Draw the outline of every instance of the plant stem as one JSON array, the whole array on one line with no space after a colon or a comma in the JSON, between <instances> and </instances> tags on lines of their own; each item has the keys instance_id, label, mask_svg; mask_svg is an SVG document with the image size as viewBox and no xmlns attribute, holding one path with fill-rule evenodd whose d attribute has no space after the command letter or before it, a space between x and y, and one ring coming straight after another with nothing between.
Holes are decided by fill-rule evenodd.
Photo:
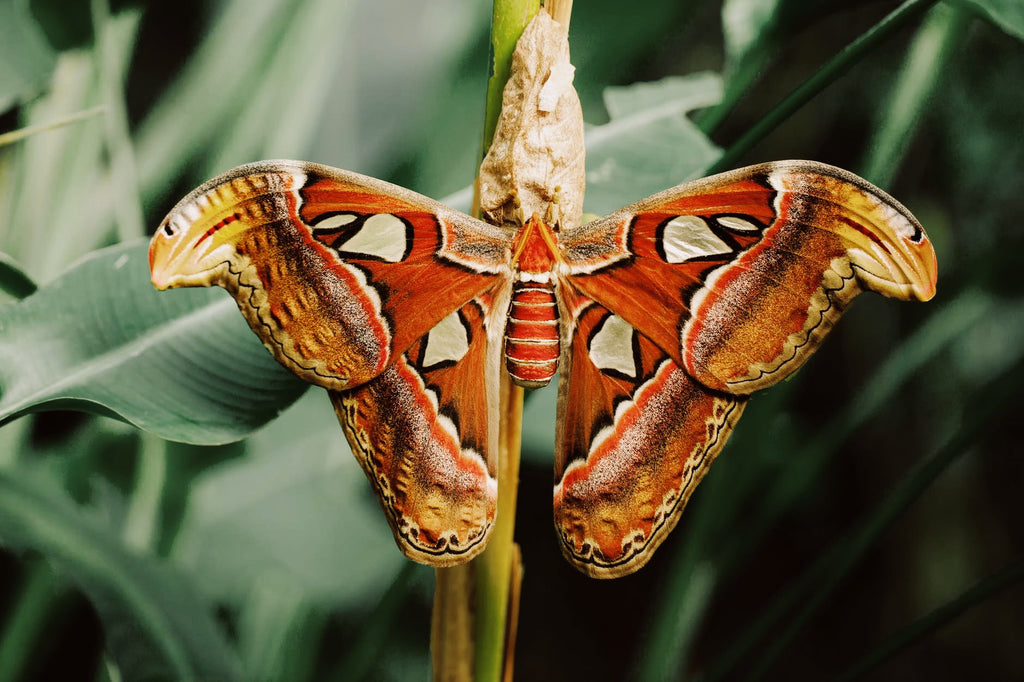
<instances>
[{"instance_id":1,"label":"plant stem","mask_svg":"<svg viewBox=\"0 0 1024 682\"><path fill-rule=\"evenodd\" d=\"M1024 579L1024 558L1018 560L994 574L983 579L958 596L911 623L889 638L880 646L849 668L836 678L835 682L849 682L860 678L880 665L887 659L936 631L966 611L1011 586Z\"/></svg>"},{"instance_id":2,"label":"plant stem","mask_svg":"<svg viewBox=\"0 0 1024 682\"><path fill-rule=\"evenodd\" d=\"M817 580L798 580L794 589L803 595L798 612L787 619L784 628L774 631L771 645L748 678L752 680L761 679L778 660L797 634L825 603L846 576L883 532L889 528L950 464L977 445L987 426L1010 409L1024 374L1024 359L1003 375L1001 379L985 387L975 399L968 402L962 425L950 441L934 455L901 480L894 491L882 502L873 514L838 544L827 561L828 567L820 573L823 582L812 586ZM812 567L810 573L817 573L816 567Z\"/></svg>"},{"instance_id":3,"label":"plant stem","mask_svg":"<svg viewBox=\"0 0 1024 682\"><path fill-rule=\"evenodd\" d=\"M499 489L496 519L486 550L469 564L436 570L436 588L433 609L431 642L435 680L453 681L474 680L478 682L511 678L515 623L511 617L518 612L518 603L510 605L510 595L518 600L521 572L518 549L513 542L519 467L523 389L512 384L507 374L501 373L498 482ZM493 139L502 105L503 90L509 76L513 51L523 31L539 9L539 0L495 0L492 21L492 61L487 93L482 159ZM475 193L474 210L479 208L479 196Z\"/></svg>"},{"instance_id":4,"label":"plant stem","mask_svg":"<svg viewBox=\"0 0 1024 682\"><path fill-rule=\"evenodd\" d=\"M759 142L800 108L825 88L841 76L877 45L900 28L935 4L939 0L906 0L903 4L851 43L807 80L794 90L729 147L720 159L709 168L707 173L712 174L732 167Z\"/></svg>"},{"instance_id":5,"label":"plant stem","mask_svg":"<svg viewBox=\"0 0 1024 682\"><path fill-rule=\"evenodd\" d=\"M513 384L507 375L503 375L502 385L499 472L499 492L496 522L486 550L472 563L475 592L475 680L499 680L511 676L512 652L509 647L510 633L514 632L515 623L510 622L509 614L518 612L518 604L510 608L509 594L518 594L518 588L513 590L513 581L520 572L517 565L518 553L514 541L514 535L520 456L523 396L523 389Z\"/></svg>"},{"instance_id":6,"label":"plant stem","mask_svg":"<svg viewBox=\"0 0 1024 682\"><path fill-rule=\"evenodd\" d=\"M434 678L435 682L469 682L473 681L474 643L480 644L474 637L473 624L474 585L472 563L447 568L436 568L435 573L436 583L431 626L431 644Z\"/></svg>"},{"instance_id":7,"label":"plant stem","mask_svg":"<svg viewBox=\"0 0 1024 682\"><path fill-rule=\"evenodd\" d=\"M167 471L167 452L166 441L147 433L141 433L136 480L131 494L122 535L124 541L127 546L141 552L153 551L158 539L160 525L161 507Z\"/></svg>"},{"instance_id":8,"label":"plant stem","mask_svg":"<svg viewBox=\"0 0 1024 682\"><path fill-rule=\"evenodd\" d=\"M0 680L10 680L23 679L26 667L38 641L43 638L48 622L61 602L60 597L63 591L51 568L40 562L30 562L25 564L27 568L21 589L8 615L7 623L0 632Z\"/></svg>"},{"instance_id":9,"label":"plant stem","mask_svg":"<svg viewBox=\"0 0 1024 682\"><path fill-rule=\"evenodd\" d=\"M11 144L35 135L53 130L98 116L105 112L105 108L101 106L96 106L71 114L61 116L49 123L33 125L0 134L0 147Z\"/></svg>"},{"instance_id":10,"label":"plant stem","mask_svg":"<svg viewBox=\"0 0 1024 682\"><path fill-rule=\"evenodd\" d=\"M509 76L514 48L519 38L526 26L539 9L540 0L495 0L492 18L491 39L491 60L486 99L486 106L483 143L481 158L485 155L493 139L502 103L503 90Z\"/></svg>"}]
</instances>

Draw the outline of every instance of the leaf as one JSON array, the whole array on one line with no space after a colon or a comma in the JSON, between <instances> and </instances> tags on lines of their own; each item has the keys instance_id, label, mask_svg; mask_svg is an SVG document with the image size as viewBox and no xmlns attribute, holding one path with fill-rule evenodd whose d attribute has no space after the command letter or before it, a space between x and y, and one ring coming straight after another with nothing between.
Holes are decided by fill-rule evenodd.
<instances>
[{"instance_id":1,"label":"leaf","mask_svg":"<svg viewBox=\"0 0 1024 682\"><path fill-rule=\"evenodd\" d=\"M926 15L907 51L897 79L879 107L878 122L868 148L868 154L860 174L872 183L884 188L889 186L902 160L915 137L915 133L924 118L922 114L934 105L934 93L939 88L951 60L956 57L961 47L968 22L965 18L966 12L940 3Z\"/></svg>"},{"instance_id":2,"label":"leaf","mask_svg":"<svg viewBox=\"0 0 1024 682\"><path fill-rule=\"evenodd\" d=\"M587 167L585 207L587 211L602 215L696 176L722 153L685 115L689 111L714 105L722 96L721 78L711 73L699 73L683 77L669 77L660 81L605 89L605 100L611 119L607 124L588 128L586 136Z\"/></svg>"},{"instance_id":3,"label":"leaf","mask_svg":"<svg viewBox=\"0 0 1024 682\"><path fill-rule=\"evenodd\" d=\"M779 0L726 0L722 7L722 24L727 60L733 69L764 41L773 28L779 6Z\"/></svg>"},{"instance_id":4,"label":"leaf","mask_svg":"<svg viewBox=\"0 0 1024 682\"><path fill-rule=\"evenodd\" d=\"M351 452L324 391L314 389L248 443L248 455L203 472L193 483L189 502L174 551L176 558L204 576L203 589L219 597L242 601L264 581L283 583L316 603L342 607L361 605L383 593L404 562L368 483Z\"/></svg>"},{"instance_id":5,"label":"leaf","mask_svg":"<svg viewBox=\"0 0 1024 682\"><path fill-rule=\"evenodd\" d=\"M206 444L222 443L245 437L301 395L307 386L274 362L246 326L233 301L223 292L212 290L155 291L149 283L146 243L134 243L97 251L50 284L24 300L0 308L0 424L28 412L70 408L114 415L167 439Z\"/></svg>"},{"instance_id":6,"label":"leaf","mask_svg":"<svg viewBox=\"0 0 1024 682\"><path fill-rule=\"evenodd\" d=\"M64 493L29 476L14 477L11 473L0 472L0 544L10 548L38 552L61 568L89 597L103 621L106 641L125 679L241 679L240 663L228 647L206 607L200 601L186 577L176 569L153 558L129 553L112 532L76 506Z\"/></svg>"},{"instance_id":7,"label":"leaf","mask_svg":"<svg viewBox=\"0 0 1024 682\"><path fill-rule=\"evenodd\" d=\"M55 56L38 25L28 13L26 4L9 1L0 3L0 112L6 111L35 90L41 89L46 79L54 68Z\"/></svg>"},{"instance_id":8,"label":"leaf","mask_svg":"<svg viewBox=\"0 0 1024 682\"><path fill-rule=\"evenodd\" d=\"M239 111L227 120L233 134L215 137L216 145L208 149L203 175L212 176L255 158L304 158L319 146L317 121L324 115L325 104L332 94L328 86L340 64L345 63L344 51L351 43L337 38L350 30L351 14L355 3L337 0L314 0L301 3L288 15L283 34L274 44L276 51L272 60L259 73L259 77L238 103ZM319 45L317 59L309 60L309 44ZM281 101L302 102L302 106L281 108Z\"/></svg>"},{"instance_id":9,"label":"leaf","mask_svg":"<svg viewBox=\"0 0 1024 682\"><path fill-rule=\"evenodd\" d=\"M140 189L144 205L165 189L191 164L229 142L233 135L226 133L238 119L251 91L262 80L264 71L272 66L282 46L282 36L299 3L294 0L277 3L254 3L241 0L232 0L223 4L204 39L179 73L177 79L165 89L147 117L140 122L134 137ZM243 45L250 58L238 59L238 45Z\"/></svg>"},{"instance_id":10,"label":"leaf","mask_svg":"<svg viewBox=\"0 0 1024 682\"><path fill-rule=\"evenodd\" d=\"M1010 35L1024 41L1024 4L1017 0L967 0L967 4L971 5L983 14L987 19Z\"/></svg>"}]
</instances>

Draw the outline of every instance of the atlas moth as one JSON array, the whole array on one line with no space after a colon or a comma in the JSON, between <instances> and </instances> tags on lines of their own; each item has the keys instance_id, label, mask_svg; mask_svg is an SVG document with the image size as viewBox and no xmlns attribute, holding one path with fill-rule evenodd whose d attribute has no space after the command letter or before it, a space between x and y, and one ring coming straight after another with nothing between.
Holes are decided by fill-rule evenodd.
<instances>
[{"instance_id":1,"label":"atlas moth","mask_svg":"<svg viewBox=\"0 0 1024 682\"><path fill-rule=\"evenodd\" d=\"M685 504L725 443L751 393L787 378L808 358L851 300L863 289L906 300L928 300L935 294L936 259L926 233L908 210L881 190L842 169L811 161L767 162L678 186L581 225L583 178L582 116L571 78L565 34L542 10L519 41L494 143L481 169L481 221L390 183L318 164L277 160L240 166L198 187L174 207L155 233L149 252L153 283L159 288L218 285L230 291L254 332L279 362L307 381L326 388L348 440L379 498L400 549L412 559L440 567L468 561L485 547L496 516L499 389L503 371L524 387L543 386L559 371L553 520L563 553L577 568L594 577L617 577L641 568L675 525Z\"/></svg>"}]
</instances>

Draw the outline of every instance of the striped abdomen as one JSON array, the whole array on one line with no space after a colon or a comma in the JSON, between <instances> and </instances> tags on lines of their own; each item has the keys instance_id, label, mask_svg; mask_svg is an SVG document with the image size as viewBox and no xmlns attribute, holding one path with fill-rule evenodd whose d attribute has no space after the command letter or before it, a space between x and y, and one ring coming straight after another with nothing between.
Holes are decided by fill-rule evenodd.
<instances>
[{"instance_id":1,"label":"striped abdomen","mask_svg":"<svg viewBox=\"0 0 1024 682\"><path fill-rule=\"evenodd\" d=\"M529 282L517 281L514 286L505 332L505 353L508 372L516 383L524 387L535 388L548 384L557 369L560 347L558 317L558 311L553 287L550 282Z\"/></svg>"}]
</instances>

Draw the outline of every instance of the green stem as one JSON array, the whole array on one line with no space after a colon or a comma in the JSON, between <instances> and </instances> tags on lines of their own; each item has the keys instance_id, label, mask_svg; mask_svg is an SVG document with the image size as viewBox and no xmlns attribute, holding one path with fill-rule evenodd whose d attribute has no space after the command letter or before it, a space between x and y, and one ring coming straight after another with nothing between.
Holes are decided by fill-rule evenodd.
<instances>
[{"instance_id":1,"label":"green stem","mask_svg":"<svg viewBox=\"0 0 1024 682\"><path fill-rule=\"evenodd\" d=\"M59 128L92 118L105 113L105 107L97 106L70 114L61 116L48 123L29 126L8 132L0 135L0 147L18 142L34 135L59 129Z\"/></svg>"},{"instance_id":2,"label":"green stem","mask_svg":"<svg viewBox=\"0 0 1024 682\"><path fill-rule=\"evenodd\" d=\"M487 91L483 144L481 158L485 155L492 142L501 108L504 87L509 77L513 51L518 40L526 26L539 9L540 4L539 0L494 0L491 33L491 60Z\"/></svg>"},{"instance_id":3,"label":"green stem","mask_svg":"<svg viewBox=\"0 0 1024 682\"><path fill-rule=\"evenodd\" d=\"M155 546L160 525L160 514L167 469L166 441L144 432L140 437L140 445L138 455L136 481L132 491L122 535L126 545L141 552L152 551Z\"/></svg>"},{"instance_id":4,"label":"green stem","mask_svg":"<svg viewBox=\"0 0 1024 682\"><path fill-rule=\"evenodd\" d=\"M849 668L836 678L835 682L849 682L860 678L877 667L889 658L938 630L965 612L1007 588L1024 579L1024 558L1017 561L979 582L955 598L908 625L886 640L883 644Z\"/></svg>"},{"instance_id":5,"label":"green stem","mask_svg":"<svg viewBox=\"0 0 1024 682\"><path fill-rule=\"evenodd\" d=\"M816 565L808 573L823 575L823 581L809 580L806 576L797 582L792 590L803 597L799 601L802 605L797 614L787 619L782 629L772 628L775 635L768 650L747 679L756 680L763 678L809 621L829 599L840 583L864 555L873 543L889 528L950 464L977 444L986 427L993 421L1001 417L1014 403L1014 398L1024 378L1024 360L1019 362L996 382L987 386L968 402L961 427L950 441L937 453L904 478L869 518L839 543L832 553L835 558L825 571L819 573Z\"/></svg>"},{"instance_id":6,"label":"green stem","mask_svg":"<svg viewBox=\"0 0 1024 682\"><path fill-rule=\"evenodd\" d=\"M59 584L50 568L41 562L25 563L27 569L25 579L4 628L0 632L0 680L25 679L25 668L36 645L42 638L51 616L59 602Z\"/></svg>"},{"instance_id":7,"label":"green stem","mask_svg":"<svg viewBox=\"0 0 1024 682\"><path fill-rule=\"evenodd\" d=\"M475 627L474 680L501 680L510 661L505 659L513 653L508 651L509 635L517 625L509 621L512 582L518 574L517 553L514 541L514 534L521 442L521 421L524 389L503 378L502 418L500 442L499 491L496 521L486 550L472 563L475 595Z\"/></svg>"},{"instance_id":8,"label":"green stem","mask_svg":"<svg viewBox=\"0 0 1024 682\"><path fill-rule=\"evenodd\" d=\"M513 541L518 478L523 390L512 386L506 375L501 386L501 423L499 428L498 503L495 525L485 551L468 565L436 569L436 589L433 610L431 643L433 654L435 680L474 680L481 682L502 679L510 668L511 652L507 650L514 623L509 623L509 598L513 581L518 574L517 552ZM491 144L501 110L503 90L509 76L514 49L522 33L539 8L539 0L495 0L492 21L492 61L487 95L482 158Z\"/></svg>"},{"instance_id":9,"label":"green stem","mask_svg":"<svg viewBox=\"0 0 1024 682\"><path fill-rule=\"evenodd\" d=\"M877 45L907 23L926 11L939 0L906 0L903 4L851 43L779 103L727 149L721 158L708 169L709 175L732 167L759 142L806 103L847 71Z\"/></svg>"},{"instance_id":10,"label":"green stem","mask_svg":"<svg viewBox=\"0 0 1024 682\"><path fill-rule=\"evenodd\" d=\"M514 387L505 375L502 379L501 420L499 436L499 491L496 521L487 549L470 565L473 572L470 582L474 593L474 680L501 680L511 668L510 634L517 625L509 622L509 597L512 592L512 582L519 573L517 552L514 543L514 531L520 455L523 389ZM502 95L510 73L513 53L521 35L540 7L539 0L495 0L493 8L491 45L492 53L492 70L488 84L483 143L481 157L485 156L493 139L503 103Z\"/></svg>"}]
</instances>

